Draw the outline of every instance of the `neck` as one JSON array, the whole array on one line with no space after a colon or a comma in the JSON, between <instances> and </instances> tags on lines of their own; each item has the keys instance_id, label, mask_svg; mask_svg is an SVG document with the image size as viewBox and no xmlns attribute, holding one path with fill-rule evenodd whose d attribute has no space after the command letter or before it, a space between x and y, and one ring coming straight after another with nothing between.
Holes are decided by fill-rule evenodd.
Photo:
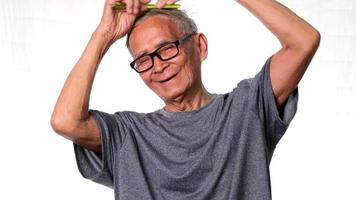
<instances>
[{"instance_id":1,"label":"neck","mask_svg":"<svg viewBox=\"0 0 356 200\"><path fill-rule=\"evenodd\" d=\"M214 95L210 93L203 87L202 86L199 90L188 93L177 98L165 101L166 106L165 104L164 110L168 112L186 112L195 110L200 108L207 104L212 98Z\"/></svg>"}]
</instances>

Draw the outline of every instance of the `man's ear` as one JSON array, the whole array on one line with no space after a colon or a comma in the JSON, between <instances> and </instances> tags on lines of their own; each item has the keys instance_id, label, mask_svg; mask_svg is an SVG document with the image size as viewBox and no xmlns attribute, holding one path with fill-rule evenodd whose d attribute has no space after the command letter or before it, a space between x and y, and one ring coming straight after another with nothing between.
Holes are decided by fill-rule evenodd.
<instances>
[{"instance_id":1,"label":"man's ear","mask_svg":"<svg viewBox=\"0 0 356 200\"><path fill-rule=\"evenodd\" d=\"M198 36L198 44L200 60L201 62L207 58L208 54L208 42L206 36L202 33L198 33L197 38Z\"/></svg>"}]
</instances>

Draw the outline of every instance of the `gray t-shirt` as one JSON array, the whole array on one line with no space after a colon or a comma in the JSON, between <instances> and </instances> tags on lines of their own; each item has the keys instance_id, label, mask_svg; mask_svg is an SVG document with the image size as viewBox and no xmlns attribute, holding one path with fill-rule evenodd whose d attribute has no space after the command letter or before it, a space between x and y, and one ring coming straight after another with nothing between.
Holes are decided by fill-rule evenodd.
<instances>
[{"instance_id":1,"label":"gray t-shirt","mask_svg":"<svg viewBox=\"0 0 356 200\"><path fill-rule=\"evenodd\" d=\"M298 93L297 89L291 94L282 110L278 110L273 93L269 76L269 69L270 57L260 72L254 78L243 80L229 93L216 95L211 101L200 109L188 112L167 112L162 109L149 113L141 113L126 111L110 114L94 110L90 110L100 127L102 134L102 154L97 154L74 144L76 158L79 170L84 177L115 189L115 200L267 200L271 199L271 192L269 166L274 149L276 145L285 132L297 109Z\"/></svg>"}]
</instances>

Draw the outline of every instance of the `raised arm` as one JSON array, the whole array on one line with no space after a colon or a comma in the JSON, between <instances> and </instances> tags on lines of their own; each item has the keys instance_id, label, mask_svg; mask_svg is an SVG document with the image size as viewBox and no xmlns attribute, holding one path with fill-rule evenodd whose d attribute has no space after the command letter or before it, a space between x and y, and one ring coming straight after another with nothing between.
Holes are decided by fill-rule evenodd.
<instances>
[{"instance_id":1,"label":"raised arm","mask_svg":"<svg viewBox=\"0 0 356 200\"><path fill-rule=\"evenodd\" d=\"M278 105L282 105L297 86L313 57L319 45L320 39L320 35L318 31L309 24L286 7L274 0L235 0L246 8L262 22L279 40L281 44L281 49L272 56L270 68L270 75L274 94Z\"/></svg>"},{"instance_id":2,"label":"raised arm","mask_svg":"<svg viewBox=\"0 0 356 200\"><path fill-rule=\"evenodd\" d=\"M83 53L67 78L55 106L51 119L51 127L59 134L88 149L92 150L96 152L101 152L101 137L100 130L93 117L88 113L89 102L91 90L95 75L100 62L112 43L124 36L132 25L134 20L139 12L145 9L143 4L147 4L149 0L133 0L121 1L127 4L127 12L117 12L112 9L112 4L118 1L114 0L106 0L102 19L98 27L92 36Z\"/></svg>"}]
</instances>

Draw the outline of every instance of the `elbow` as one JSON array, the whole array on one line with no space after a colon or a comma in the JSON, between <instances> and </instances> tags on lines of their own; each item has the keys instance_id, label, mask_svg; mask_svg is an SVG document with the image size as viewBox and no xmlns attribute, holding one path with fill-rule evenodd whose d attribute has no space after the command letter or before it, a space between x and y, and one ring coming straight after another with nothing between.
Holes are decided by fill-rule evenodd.
<instances>
[{"instance_id":1,"label":"elbow","mask_svg":"<svg viewBox=\"0 0 356 200\"><path fill-rule=\"evenodd\" d=\"M59 135L65 138L70 140L75 143L85 148L93 151L97 153L101 153L101 136L98 129L98 131L90 131L88 128L87 122L79 122L75 120L68 120L66 117L58 115L52 115L50 122L51 124L52 129Z\"/></svg>"},{"instance_id":2,"label":"elbow","mask_svg":"<svg viewBox=\"0 0 356 200\"><path fill-rule=\"evenodd\" d=\"M305 46L307 46L306 49L308 51L316 52L317 48L318 49L321 39L321 35L319 31L313 28L313 29L309 34L308 45Z\"/></svg>"},{"instance_id":3,"label":"elbow","mask_svg":"<svg viewBox=\"0 0 356 200\"><path fill-rule=\"evenodd\" d=\"M308 27L303 29L298 32L300 33L290 33L290 34L286 36L284 40L281 40L282 49L289 50L295 50L301 52L315 52L318 48L320 43L321 37L321 35L319 31L313 27L312 26L308 26Z\"/></svg>"},{"instance_id":4,"label":"elbow","mask_svg":"<svg viewBox=\"0 0 356 200\"><path fill-rule=\"evenodd\" d=\"M319 31L316 30L315 43L315 49L319 49L318 48L320 44L321 39L321 35Z\"/></svg>"},{"instance_id":5,"label":"elbow","mask_svg":"<svg viewBox=\"0 0 356 200\"><path fill-rule=\"evenodd\" d=\"M75 127L76 127L73 122L70 122L63 117L54 115L52 115L50 122L51 126L55 133L68 139L73 140L73 134L71 133L75 132Z\"/></svg>"},{"instance_id":6,"label":"elbow","mask_svg":"<svg viewBox=\"0 0 356 200\"><path fill-rule=\"evenodd\" d=\"M52 115L51 119L50 120L50 124L52 128L55 132L59 134L61 131L62 133L63 128L63 124L59 117Z\"/></svg>"},{"instance_id":7,"label":"elbow","mask_svg":"<svg viewBox=\"0 0 356 200\"><path fill-rule=\"evenodd\" d=\"M305 40L306 41L303 47L302 48L303 51L309 54L314 54L317 50L319 46L321 39L321 35L319 31L313 28L308 34L308 35Z\"/></svg>"},{"instance_id":8,"label":"elbow","mask_svg":"<svg viewBox=\"0 0 356 200\"><path fill-rule=\"evenodd\" d=\"M287 49L302 53L303 54L309 54L307 55L313 54L316 52L319 46L321 40L321 36L320 32L312 27L312 28L307 31L303 34L301 34L293 39L290 39L289 42L282 43L282 49Z\"/></svg>"}]
</instances>

